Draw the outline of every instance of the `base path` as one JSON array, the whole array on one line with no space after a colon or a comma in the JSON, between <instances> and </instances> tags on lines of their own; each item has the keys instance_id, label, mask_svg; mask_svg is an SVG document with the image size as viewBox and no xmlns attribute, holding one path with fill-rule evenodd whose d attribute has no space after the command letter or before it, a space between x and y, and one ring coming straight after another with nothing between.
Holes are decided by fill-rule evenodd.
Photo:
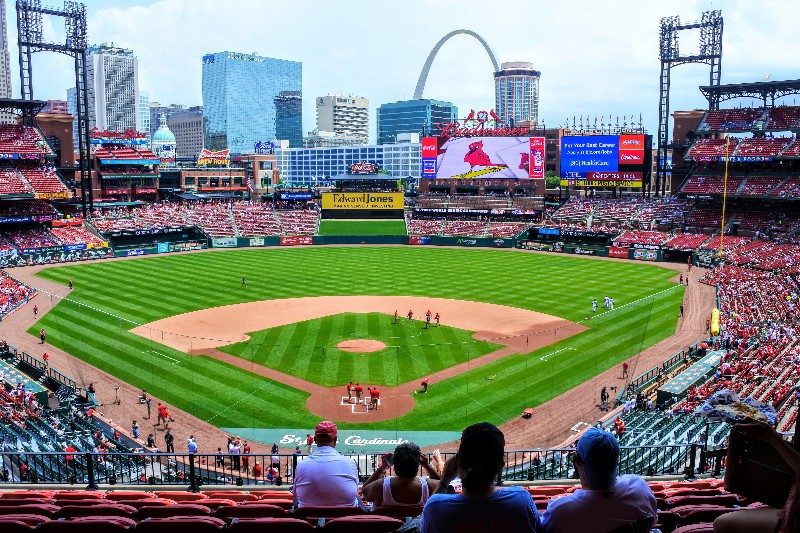
<instances>
[{"instance_id":1,"label":"base path","mask_svg":"<svg viewBox=\"0 0 800 533\"><path fill-rule=\"evenodd\" d=\"M550 315L512 307L477 302L410 296L330 296L261 301L212 308L166 318L135 328L132 332L192 355L204 355L310 393L306 405L310 412L320 417L340 421L367 423L394 419L410 411L415 403L411 393L418 388L422 378L393 387L381 389L380 408L368 411L363 405L353 405L342 401L346 396L344 384L334 387L325 387L220 351L218 347L248 340L247 333L342 313L387 313L387 320L392 320L396 309L403 322L408 309L416 310L415 315L424 317L425 310L429 309L441 315L441 324L475 332L474 339L499 343L503 348L424 377L433 384L516 353L527 353L585 330L584 326ZM344 342L358 344L358 339Z\"/></svg>"}]
</instances>

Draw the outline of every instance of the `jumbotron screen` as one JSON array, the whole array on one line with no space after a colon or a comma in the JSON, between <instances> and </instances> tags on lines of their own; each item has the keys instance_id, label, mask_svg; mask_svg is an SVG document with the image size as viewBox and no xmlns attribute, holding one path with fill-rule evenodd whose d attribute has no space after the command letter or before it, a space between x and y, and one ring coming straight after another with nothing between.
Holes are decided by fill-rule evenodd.
<instances>
[{"instance_id":1,"label":"jumbotron screen","mask_svg":"<svg viewBox=\"0 0 800 533\"><path fill-rule=\"evenodd\" d=\"M455 179L544 179L545 148L544 137L516 137L483 136L479 137L424 137L422 143L422 178Z\"/></svg>"},{"instance_id":2,"label":"jumbotron screen","mask_svg":"<svg viewBox=\"0 0 800 533\"><path fill-rule=\"evenodd\" d=\"M561 139L560 162L561 186L594 187L628 187L641 188L649 180L652 161L651 143L653 138L649 135L624 134L620 135L565 136Z\"/></svg>"}]
</instances>

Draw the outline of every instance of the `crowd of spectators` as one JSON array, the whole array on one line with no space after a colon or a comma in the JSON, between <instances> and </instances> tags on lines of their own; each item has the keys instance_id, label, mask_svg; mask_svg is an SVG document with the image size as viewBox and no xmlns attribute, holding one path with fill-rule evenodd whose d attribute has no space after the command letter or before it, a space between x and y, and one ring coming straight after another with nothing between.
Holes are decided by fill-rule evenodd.
<instances>
[{"instance_id":1,"label":"crowd of spectators","mask_svg":"<svg viewBox=\"0 0 800 533\"><path fill-rule=\"evenodd\" d=\"M26 301L35 293L35 289L9 276L6 272L0 271L0 319L21 304Z\"/></svg>"}]
</instances>

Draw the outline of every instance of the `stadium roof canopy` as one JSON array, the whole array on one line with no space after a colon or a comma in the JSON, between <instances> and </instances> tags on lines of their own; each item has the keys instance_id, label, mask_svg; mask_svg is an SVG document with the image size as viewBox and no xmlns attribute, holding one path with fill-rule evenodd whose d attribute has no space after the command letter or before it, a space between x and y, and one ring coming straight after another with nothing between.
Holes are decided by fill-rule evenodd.
<instances>
[{"instance_id":1,"label":"stadium roof canopy","mask_svg":"<svg viewBox=\"0 0 800 533\"><path fill-rule=\"evenodd\" d=\"M773 108L775 99L792 94L800 94L800 80L788 80L784 81L770 81L722 85L716 86L702 86L699 88L702 93L710 103L715 100L720 102L737 98L757 98L762 100L766 108L768 97Z\"/></svg>"}]
</instances>

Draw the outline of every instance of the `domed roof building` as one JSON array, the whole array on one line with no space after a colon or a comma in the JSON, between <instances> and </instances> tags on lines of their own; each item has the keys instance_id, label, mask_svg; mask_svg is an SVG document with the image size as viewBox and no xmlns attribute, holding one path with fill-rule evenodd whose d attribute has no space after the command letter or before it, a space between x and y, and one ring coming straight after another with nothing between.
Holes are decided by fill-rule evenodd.
<instances>
[{"instance_id":1,"label":"domed roof building","mask_svg":"<svg viewBox=\"0 0 800 533\"><path fill-rule=\"evenodd\" d=\"M164 113L161 113L159 120L159 127L153 135L151 144L152 150L160 159L162 164L167 163L174 163L176 155L176 138L166 124L166 118Z\"/></svg>"}]
</instances>

